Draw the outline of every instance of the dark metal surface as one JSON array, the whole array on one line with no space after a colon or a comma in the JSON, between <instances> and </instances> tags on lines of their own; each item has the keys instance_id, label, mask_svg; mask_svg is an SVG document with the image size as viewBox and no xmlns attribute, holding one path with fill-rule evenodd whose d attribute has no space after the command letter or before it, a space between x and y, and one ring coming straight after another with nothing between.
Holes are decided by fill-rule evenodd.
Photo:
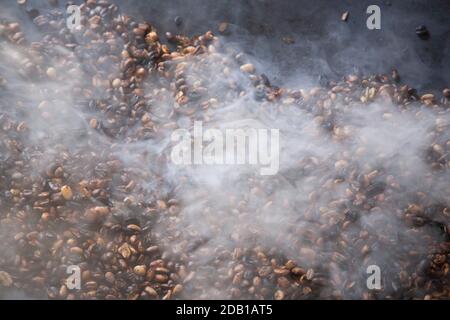
<instances>
[{"instance_id":1,"label":"dark metal surface","mask_svg":"<svg viewBox=\"0 0 450 320\"><path fill-rule=\"evenodd\" d=\"M202 33L210 29L217 32L218 24L223 21L229 22L231 31L226 40L236 44L264 65L266 73L277 82L282 83L291 79L306 78L314 81L321 74L330 78L337 77L350 72L375 73L389 72L392 67L397 67L404 82L423 90L428 89L440 90L450 84L450 0L369 0L244 0L129 0L123 1L113 0L124 12L140 19L145 19L157 26L161 33L168 31L192 35ZM366 26L366 9L371 3L381 7L381 30L369 30ZM14 15L26 19L25 14L17 9L16 1L1 0L3 14ZM431 34L429 40L422 40L414 33L418 25L425 25ZM46 0L28 0L28 7L49 8ZM349 20L343 23L340 18L344 11L349 11ZM281 39L286 36L291 37L295 42L291 44L286 43ZM60 0L60 7L69 2ZM71 3L81 3L81 0L76 0ZM177 16L181 18L176 22L174 21Z\"/></svg>"},{"instance_id":2,"label":"dark metal surface","mask_svg":"<svg viewBox=\"0 0 450 320\"><path fill-rule=\"evenodd\" d=\"M248 1L218 0L192 0L142 1L122 1L121 7L137 16L142 16L154 22L161 30L191 34L203 32L210 29L216 32L220 21L227 21L233 24L228 40L232 42L238 42L242 48L264 62L279 80L306 75L316 78L322 73L331 77L358 70L365 73L389 72L392 67L397 67L403 80L419 89L441 89L450 84L450 0L410 0L374 1L360 0L356 1L316 0L252 0ZM369 30L366 26L366 9L371 3L381 7L381 30ZM430 33L430 40L421 40L415 33L415 28L419 25L425 25ZM340 18L344 11L349 11L348 22L342 22ZM286 36L292 37L296 43L288 44L281 39ZM175 16L183 17L183 23L177 27L174 21Z\"/></svg>"}]
</instances>

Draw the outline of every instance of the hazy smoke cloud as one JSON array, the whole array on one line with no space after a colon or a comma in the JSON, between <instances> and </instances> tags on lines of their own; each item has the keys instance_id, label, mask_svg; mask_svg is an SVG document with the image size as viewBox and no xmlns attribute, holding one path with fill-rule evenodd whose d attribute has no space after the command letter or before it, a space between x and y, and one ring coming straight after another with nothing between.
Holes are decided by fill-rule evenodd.
<instances>
[{"instance_id":1,"label":"hazy smoke cloud","mask_svg":"<svg viewBox=\"0 0 450 320\"><path fill-rule=\"evenodd\" d=\"M435 227L410 228L403 217L420 195L427 199L429 207L438 204L448 205L450 183L448 166L437 173L426 159L427 150L437 140L448 144L448 130L435 133L437 119L450 123L449 112L428 108L419 104L404 109L379 94L367 104L359 99L369 89L358 84L353 92L335 95L324 88L315 88L308 75L291 76L287 82L289 94L296 90L301 93L294 99L286 95L271 102L259 98L253 79L238 67L250 61L271 80L273 68L266 60L240 54L239 43L231 45L221 38L207 53L191 57L182 62L168 61L169 68L183 70L186 84L195 89L189 98L209 103L194 105L193 110L178 104L172 92L174 80L164 81L160 75L146 77L143 88L148 104L148 111L156 128L148 139L136 139L143 123L137 123L117 138L106 134L116 126L107 113L99 114L94 107L103 108L102 99L108 94L109 82L121 76L119 61L112 60L95 66L98 77L91 77L89 70L101 48L79 48L74 52L61 47L45 55L47 68L56 67L56 79L35 81L28 75L20 74L29 53L10 45L0 44L0 76L8 80L8 92L2 96L1 113L27 123L26 136L21 138L22 148L36 151L31 164L30 177L42 175L51 164L79 156L79 162L69 174L73 182L88 179L87 175L102 170L97 165L99 159L112 161L117 158L130 176L138 177L139 187L122 195L120 176L109 182L109 186L118 196L108 204L117 216L134 217L134 212L123 203L154 206L158 199L176 199L173 209L157 216L150 232L166 255L187 265L193 272L183 298L230 298L230 281L251 281L261 271L257 262L262 261L268 266L292 260L301 268L315 270L312 278L321 289L314 293L317 297L342 296L346 298L361 298L366 290L366 267L374 263L382 269L384 294L397 294L403 269L412 270L428 253L430 248L443 233ZM206 128L272 128L280 130L280 171L274 177L262 177L254 166L201 166L180 167L170 162L171 134L177 128L192 129L195 120L203 121ZM241 263L250 270L239 280L234 280L229 270L238 268ZM354 51L339 52L334 58L345 63ZM91 118L102 121L104 131L92 129ZM73 91L87 83L93 83L93 92ZM435 220L448 224L448 217L440 216ZM91 205L80 201L80 212ZM113 112L121 112L118 101ZM98 105L84 105L89 99ZM262 252L276 259L271 262ZM13 260L15 248L9 254Z\"/></svg>"}]
</instances>

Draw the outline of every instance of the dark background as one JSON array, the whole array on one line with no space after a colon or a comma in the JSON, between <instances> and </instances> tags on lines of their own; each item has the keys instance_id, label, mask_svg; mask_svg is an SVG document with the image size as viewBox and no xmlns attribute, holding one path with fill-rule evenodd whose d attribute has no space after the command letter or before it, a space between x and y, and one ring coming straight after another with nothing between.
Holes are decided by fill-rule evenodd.
<instances>
[{"instance_id":1,"label":"dark background","mask_svg":"<svg viewBox=\"0 0 450 320\"><path fill-rule=\"evenodd\" d=\"M121 7L122 12L133 16L140 20L147 20L157 27L161 35L166 32L181 33L189 35L200 34L208 30L217 32L219 23L225 21L230 23L230 33L225 40L237 46L252 56L255 61L264 67L264 71L274 83L279 85L304 78L315 83L320 75L325 75L330 79L342 77L345 73L358 72L365 74L372 73L389 73L392 67L398 68L403 82L422 90L435 89L439 91L450 85L450 0L294 0L110 0ZM366 9L371 3L381 7L381 30L369 30L366 26ZM15 0L0 0L3 14L20 16L25 20L25 14L19 10ZM422 40L414 33L417 25L426 25L431 37L427 40ZM49 8L46 0L28 0L28 7ZM341 22L341 14L349 10L348 22ZM183 19L181 26L176 26L174 20L177 15ZM281 39L289 36L296 42L289 44ZM69 1L60 0L58 4L62 6ZM73 0L75 5L83 0Z\"/></svg>"}]
</instances>

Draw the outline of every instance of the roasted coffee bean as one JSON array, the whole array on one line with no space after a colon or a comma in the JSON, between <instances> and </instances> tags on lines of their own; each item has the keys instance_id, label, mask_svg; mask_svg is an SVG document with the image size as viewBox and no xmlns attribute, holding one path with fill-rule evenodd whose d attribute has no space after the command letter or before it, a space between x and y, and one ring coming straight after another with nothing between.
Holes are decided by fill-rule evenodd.
<instances>
[{"instance_id":1,"label":"roasted coffee bean","mask_svg":"<svg viewBox=\"0 0 450 320\"><path fill-rule=\"evenodd\" d=\"M418 37L424 40L430 39L429 38L430 36L428 30L425 25L421 25L416 28L416 33Z\"/></svg>"},{"instance_id":2,"label":"roasted coffee bean","mask_svg":"<svg viewBox=\"0 0 450 320\"><path fill-rule=\"evenodd\" d=\"M174 19L174 22L176 26L180 26L182 23L182 18L180 16L176 16Z\"/></svg>"},{"instance_id":3,"label":"roasted coffee bean","mask_svg":"<svg viewBox=\"0 0 450 320\"><path fill-rule=\"evenodd\" d=\"M450 90L422 92L401 83L397 69L386 70L387 74L365 75L357 69L337 79L321 75L314 88L303 87L295 78L284 80L251 63L250 57L234 48L221 37L238 30L225 21L218 26L220 37L210 32L191 37L167 32L168 45L162 42L154 25L131 17L105 0L88 0L80 6L82 14L81 25L69 31L63 7L41 13L20 0L22 14L38 27L32 35L7 16L0 25L0 90L0 208L0 295L15 296L17 289L27 297L58 299L443 299L448 298L449 236L448 180L445 172L450 166L448 132ZM243 167L215 171L199 165L181 168L171 165L170 134L180 127L190 132L195 122L203 120L205 127L236 125L235 120L251 127L279 127L283 143L279 173L265 177ZM382 270L382 290L365 290L366 267L375 264ZM70 265L80 267L82 288L73 291L66 284ZM291 35L282 35L282 46L295 42ZM422 39L430 33L422 26L416 32ZM175 16L174 23L181 31L182 19ZM276 88L269 78L286 85ZM282 53L271 58L282 60L286 58Z\"/></svg>"}]
</instances>

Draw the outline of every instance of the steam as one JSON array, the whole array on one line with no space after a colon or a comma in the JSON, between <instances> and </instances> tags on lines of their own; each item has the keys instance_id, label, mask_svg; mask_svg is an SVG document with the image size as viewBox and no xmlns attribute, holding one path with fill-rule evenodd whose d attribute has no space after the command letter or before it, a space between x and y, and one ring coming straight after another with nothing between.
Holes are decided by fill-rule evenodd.
<instances>
[{"instance_id":1,"label":"steam","mask_svg":"<svg viewBox=\"0 0 450 320\"><path fill-rule=\"evenodd\" d=\"M383 278L383 294L399 295L399 273L404 269L412 270L442 235L440 230L427 226L413 228L405 222L404 214L421 191L429 206L440 204L449 205L450 174L448 166L437 174L426 160L426 150L436 141L435 127L437 118L450 122L449 112L436 111L418 104L404 110L381 96L366 104L359 100L365 88L357 88L352 101L330 95L318 105L318 95L327 92L327 88L314 88L309 76L290 77L288 92L301 91L298 99L280 98L270 102L258 99L253 78L238 68L245 62L251 62L271 80L271 66L255 57L238 55L240 46L218 38L207 52L180 62L169 62L170 68L183 68L186 83L198 91L204 104L194 105L192 112L177 104L170 85L155 76L146 77L143 88L149 114L157 129L144 139L136 137L143 125L139 121L117 139L107 134L115 125L107 115L95 111L109 91L101 83L121 76L120 63L113 60L95 66L97 73L107 79L93 80L88 69L94 62L95 50L81 46L76 53L59 46L54 55L45 54L46 67L57 66L57 79L36 81L20 73L28 56L23 49L2 43L0 47L0 76L9 82L1 103L1 113L27 124L26 135L21 137L22 149L35 150L27 172L31 179L44 174L50 164L79 161L67 175L70 182L77 183L99 173L98 163L119 160L126 173L138 179L138 187L127 193L122 192L120 178L108 182L116 197L108 204L116 215L134 216L124 203L155 206L159 199L176 199L178 210L159 213L150 232L168 257L187 266L191 273L183 298L231 298L233 278L228 270L244 265L249 272L241 276L248 282L261 271L260 266L279 266L291 260L304 269L314 269L314 283L321 288L314 292L315 297L361 298L367 290L365 269L372 263L381 267ZM225 166L196 165L180 167L170 161L172 131L181 128L192 131L195 121L203 121L205 127L221 129L235 127L280 129L280 171L275 176L261 176L254 167L247 165ZM73 91L87 81L98 81L94 92ZM104 131L90 125L92 117L102 122ZM276 289L277 284L273 277L267 277L267 284ZM447 130L438 138L444 143L450 139ZM82 202L80 212L92 205ZM337 60L345 60L349 53L345 52ZM261 297L272 298L273 294L261 293ZM93 99L97 105L84 105ZM436 217L446 223L444 217Z\"/></svg>"},{"instance_id":2,"label":"steam","mask_svg":"<svg viewBox=\"0 0 450 320\"><path fill-rule=\"evenodd\" d=\"M263 106L252 98L253 87L243 82L238 83L241 92L237 98L230 97L228 88L220 82L212 80L207 89L208 97L213 97L223 104L211 113L212 126L222 123L224 127L243 118L268 128L280 128L281 144L281 174L268 178L260 177L245 166L219 168L208 166L194 166L182 172L169 163L171 181L190 181L176 190L176 196L181 202L181 211L168 222L164 218L156 228L157 233L174 235L162 241L166 249L184 261L191 261L196 271L185 297L214 298L227 298L231 292L224 290L220 281L229 277L228 267L239 263L224 254L242 250L247 252L259 247L271 252L275 249L281 262L292 259L301 266L320 270L319 275L327 279L320 297L350 285L356 288L343 298L361 297L366 288L365 271L370 264L379 265L386 276L384 286L385 293L395 294L399 287L392 278L396 278L405 262L409 268L415 264L417 257L423 257L432 243L419 238L401 219L411 194L420 192L424 186L420 182L434 175L422 155L432 141L431 133L437 115L422 107L411 110L400 110L390 102L380 99L366 106L357 101L350 106L341 101L333 101L331 107L336 117L334 131L346 138L335 139L323 129L321 116L314 117L314 110L310 110L306 101L302 107L277 103ZM346 214L359 200L352 201L347 192L360 188L355 183L368 184L372 182L353 181L348 177L373 176L373 192L366 195L353 194L357 197L368 198L369 203L356 209L359 220L349 229L341 229ZM187 77L215 79L222 71L221 66L190 70ZM368 232L367 240L352 243L350 239L360 232ZM202 58L202 62L210 66L217 56ZM432 229L428 233L435 239L439 237L440 231ZM431 194L438 196L441 192L431 184ZM401 187L391 190L390 182ZM369 244L370 252L365 251L364 244ZM223 60L232 59L225 52ZM305 87L304 83L297 83L297 88ZM389 188L386 196L379 195ZM218 259L220 251L226 256ZM239 79L238 75L232 75L232 79Z\"/></svg>"}]
</instances>

